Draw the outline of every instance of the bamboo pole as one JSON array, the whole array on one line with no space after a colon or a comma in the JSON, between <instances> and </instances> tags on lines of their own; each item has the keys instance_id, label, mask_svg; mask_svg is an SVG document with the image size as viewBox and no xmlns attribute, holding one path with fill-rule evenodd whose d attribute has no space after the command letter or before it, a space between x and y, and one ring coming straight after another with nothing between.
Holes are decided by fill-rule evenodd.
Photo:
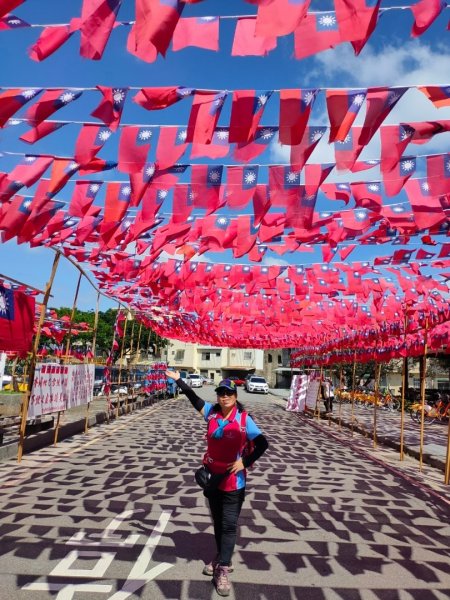
<instances>
[{"instance_id":1,"label":"bamboo pole","mask_svg":"<svg viewBox=\"0 0 450 600\"><path fill-rule=\"evenodd\" d=\"M355 387L356 373L356 351L354 354L353 366L352 377L352 383L351 404L351 434L353 438L354 432L354 411L355 395L356 391Z\"/></svg>"},{"instance_id":2,"label":"bamboo pole","mask_svg":"<svg viewBox=\"0 0 450 600\"><path fill-rule=\"evenodd\" d=\"M446 463L445 472L444 483L445 485L449 485L450 479L450 419L449 417L448 427L448 431L446 455Z\"/></svg>"},{"instance_id":3,"label":"bamboo pole","mask_svg":"<svg viewBox=\"0 0 450 600\"><path fill-rule=\"evenodd\" d=\"M317 419L318 420L320 420L320 408L319 401L321 393L322 377L323 372L323 368L321 365L320 369L319 378L319 385L316 396L316 401L314 415Z\"/></svg>"},{"instance_id":4,"label":"bamboo pole","mask_svg":"<svg viewBox=\"0 0 450 600\"><path fill-rule=\"evenodd\" d=\"M96 346L98 326L99 315L100 293L98 292L97 294L96 307L94 319L94 326L92 347L92 351L94 367L95 370L95 366ZM85 426L84 430L85 434L88 433L89 427L89 419L90 401L88 401L86 407Z\"/></svg>"},{"instance_id":5,"label":"bamboo pole","mask_svg":"<svg viewBox=\"0 0 450 600\"><path fill-rule=\"evenodd\" d=\"M80 272L76 288L70 319L69 327L67 335L65 354L63 360L63 364L67 364L69 360L69 352L72 334L72 330L73 322L75 315L76 306L82 277L82 273ZM61 413L64 411L58 411L57 420L54 432L54 446L58 445L57 444L61 419Z\"/></svg>"},{"instance_id":6,"label":"bamboo pole","mask_svg":"<svg viewBox=\"0 0 450 600\"><path fill-rule=\"evenodd\" d=\"M127 391L130 392L130 382L132 385L131 389L132 397L136 388L134 386L135 382L135 375L130 380L130 369L128 369L128 378ZM133 320L131 333L130 344L130 368L131 366L131 359L133 348L134 338L135 320ZM129 402L128 404L129 397L129 393L127 393L125 404L125 413L128 414L129 410Z\"/></svg>"},{"instance_id":7,"label":"bamboo pole","mask_svg":"<svg viewBox=\"0 0 450 600\"><path fill-rule=\"evenodd\" d=\"M342 389L343 383L342 385L343 375L343 366L341 363L340 367L339 382L339 388L341 392L339 404L339 405L338 426L340 430L342 427L342 403L343 405L342 398Z\"/></svg>"},{"instance_id":8,"label":"bamboo pole","mask_svg":"<svg viewBox=\"0 0 450 600\"><path fill-rule=\"evenodd\" d=\"M400 423L400 461L404 461L404 427L405 405L405 400L406 378L406 373L408 369L408 358L406 355L403 359L402 382L401 406Z\"/></svg>"},{"instance_id":9,"label":"bamboo pole","mask_svg":"<svg viewBox=\"0 0 450 600\"><path fill-rule=\"evenodd\" d=\"M124 331L122 341L120 357L120 361L118 377L118 390L117 399L116 412L116 416L117 420L119 418L120 396L120 392L121 376L123 357L125 342L126 333L128 320L129 319L125 318Z\"/></svg>"},{"instance_id":10,"label":"bamboo pole","mask_svg":"<svg viewBox=\"0 0 450 600\"><path fill-rule=\"evenodd\" d=\"M374 401L374 409L373 432L373 447L377 449L377 407L379 395L379 386L381 371L381 363L376 363L375 378Z\"/></svg>"},{"instance_id":11,"label":"bamboo pole","mask_svg":"<svg viewBox=\"0 0 450 600\"><path fill-rule=\"evenodd\" d=\"M21 409L21 422L19 432L19 437L17 461L21 462L23 454L24 441L28 409L31 392L33 384L36 365L36 357L41 335L41 332L45 317L47 306L58 265L61 254L57 252L54 259L49 281L46 285L44 297L41 306L40 316L35 337L31 356L27 390L23 398Z\"/></svg>"},{"instance_id":12,"label":"bamboo pole","mask_svg":"<svg viewBox=\"0 0 450 600\"><path fill-rule=\"evenodd\" d=\"M422 471L423 469L423 457L424 435L425 411L425 390L426 370L427 362L426 358L427 350L427 327L428 323L427 318L425 322L424 337L424 352L420 359L420 382L421 404L420 438L419 447L419 470Z\"/></svg>"}]
</instances>

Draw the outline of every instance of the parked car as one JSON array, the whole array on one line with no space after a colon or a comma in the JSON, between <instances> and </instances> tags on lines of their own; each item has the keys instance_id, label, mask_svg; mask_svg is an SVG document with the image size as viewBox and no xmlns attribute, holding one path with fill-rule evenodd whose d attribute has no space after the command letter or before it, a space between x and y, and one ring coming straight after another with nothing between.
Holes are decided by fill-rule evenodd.
<instances>
[{"instance_id":1,"label":"parked car","mask_svg":"<svg viewBox=\"0 0 450 600\"><path fill-rule=\"evenodd\" d=\"M186 371L180 371L180 377L188 386L192 387L192 384L190 376L188 372Z\"/></svg>"},{"instance_id":2,"label":"parked car","mask_svg":"<svg viewBox=\"0 0 450 600\"><path fill-rule=\"evenodd\" d=\"M238 386L244 386L246 381L247 380L240 378L242 377L234 376L229 376L231 377L227 377L232 381L234 381L235 385Z\"/></svg>"},{"instance_id":3,"label":"parked car","mask_svg":"<svg viewBox=\"0 0 450 600\"><path fill-rule=\"evenodd\" d=\"M269 393L269 388L265 378L257 376L252 376L246 381L245 388L249 392L253 393L255 392L259 392L267 394Z\"/></svg>"},{"instance_id":4,"label":"parked car","mask_svg":"<svg viewBox=\"0 0 450 600\"><path fill-rule=\"evenodd\" d=\"M189 376L191 383L191 387L193 388L202 387L203 385L203 378L201 375L194 373L190 373Z\"/></svg>"},{"instance_id":5,"label":"parked car","mask_svg":"<svg viewBox=\"0 0 450 600\"><path fill-rule=\"evenodd\" d=\"M214 385L214 383L215 383L213 378L210 378L203 376L203 384L208 385Z\"/></svg>"}]
</instances>

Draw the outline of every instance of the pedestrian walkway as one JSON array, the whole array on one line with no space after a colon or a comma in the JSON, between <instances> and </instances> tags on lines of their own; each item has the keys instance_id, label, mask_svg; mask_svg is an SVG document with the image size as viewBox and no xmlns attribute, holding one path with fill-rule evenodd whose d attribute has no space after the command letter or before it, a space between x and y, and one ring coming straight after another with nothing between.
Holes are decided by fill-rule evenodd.
<instances>
[{"instance_id":1,"label":"pedestrian walkway","mask_svg":"<svg viewBox=\"0 0 450 600\"><path fill-rule=\"evenodd\" d=\"M204 424L185 399L167 400L62 442L57 448L49 447L25 456L20 466L11 460L0 464L1 600L93 599L190 600L218 598L209 579L201 574L203 563L214 554L212 529L203 497L192 477L202 455ZM265 396L246 400L247 406L269 439L270 448L250 472L248 491L242 514L240 536L234 559L232 600L447 600L450 583L448 572L449 541L448 504L398 475L329 434L327 426L285 411L280 400ZM209 390L199 391L206 398Z\"/></svg>"}]
</instances>

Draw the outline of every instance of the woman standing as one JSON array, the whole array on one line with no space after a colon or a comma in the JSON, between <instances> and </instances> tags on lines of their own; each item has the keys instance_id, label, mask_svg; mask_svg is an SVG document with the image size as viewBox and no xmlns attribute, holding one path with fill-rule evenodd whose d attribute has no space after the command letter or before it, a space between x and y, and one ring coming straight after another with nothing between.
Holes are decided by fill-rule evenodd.
<instances>
[{"instance_id":1,"label":"woman standing","mask_svg":"<svg viewBox=\"0 0 450 600\"><path fill-rule=\"evenodd\" d=\"M211 473L224 475L216 489L209 492L208 499L213 522L217 553L214 559L203 568L204 575L212 575L214 584L219 595L228 596L230 591L229 573L233 570L231 559L236 541L238 519L245 496L246 468L253 464L268 448L267 440L252 419L237 400L237 391L235 383L229 379L223 379L215 390L218 402L214 405L203 400L180 378L179 372L167 370L166 376L174 379L196 410L200 412L207 423L207 450L202 461ZM246 453L250 441L251 451Z\"/></svg>"}]
</instances>

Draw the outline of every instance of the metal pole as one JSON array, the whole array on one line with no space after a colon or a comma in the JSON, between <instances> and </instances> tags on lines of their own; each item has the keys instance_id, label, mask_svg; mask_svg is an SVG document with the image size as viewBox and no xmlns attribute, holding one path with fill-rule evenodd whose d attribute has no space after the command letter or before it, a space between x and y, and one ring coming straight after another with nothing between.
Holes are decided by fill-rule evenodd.
<instances>
[{"instance_id":1,"label":"metal pole","mask_svg":"<svg viewBox=\"0 0 450 600\"><path fill-rule=\"evenodd\" d=\"M19 432L18 454L17 459L20 463L22 459L26 425L29 401L33 384L36 364L36 356L39 345L42 327L45 319L45 315L54 279L61 254L58 251L55 256L49 281L46 286L44 297L41 306L41 311L38 325L36 333L30 362L30 366L28 380L28 388L23 398L21 410L21 422Z\"/></svg>"}]
</instances>

